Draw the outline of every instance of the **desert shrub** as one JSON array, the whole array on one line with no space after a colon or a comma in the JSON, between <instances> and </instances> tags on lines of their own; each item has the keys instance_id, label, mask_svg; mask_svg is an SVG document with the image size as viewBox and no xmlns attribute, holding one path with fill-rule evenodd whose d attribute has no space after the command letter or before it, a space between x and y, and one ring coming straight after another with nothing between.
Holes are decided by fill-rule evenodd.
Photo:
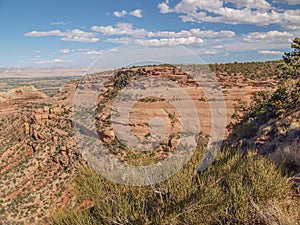
<instances>
[{"instance_id":1,"label":"desert shrub","mask_svg":"<svg viewBox=\"0 0 300 225\"><path fill-rule=\"evenodd\" d=\"M299 65L300 55L300 38L295 38L292 44L293 50L289 53L285 53L283 57L284 64L278 67L277 74L281 82L275 91L264 91L254 94L251 104L246 108L242 101L235 109L238 111L234 114L235 124L231 124L230 128L234 129L229 139L230 141L242 138L248 139L246 143L251 146L255 146L259 149L261 154L268 155L276 162L284 167L284 172L288 174L296 174L299 170L299 146L295 146L293 140L299 136L300 128L291 126L293 122L296 123L299 116L300 104L300 69ZM262 140L265 134L265 141L262 146L258 141ZM294 133L295 138L288 138ZM264 131L271 129L267 133Z\"/></svg>"},{"instance_id":2,"label":"desert shrub","mask_svg":"<svg viewBox=\"0 0 300 225\"><path fill-rule=\"evenodd\" d=\"M298 201L288 200L284 202L269 202L265 205L258 206L253 201L252 204L256 211L256 214L260 221L267 225L299 225L300 223L300 205Z\"/></svg>"},{"instance_id":3,"label":"desert shrub","mask_svg":"<svg viewBox=\"0 0 300 225\"><path fill-rule=\"evenodd\" d=\"M57 212L55 219L51 223L54 225L68 224L77 225L93 225L98 223L88 211L84 211L74 210L75 211L70 211L68 216L62 211Z\"/></svg>"},{"instance_id":4,"label":"desert shrub","mask_svg":"<svg viewBox=\"0 0 300 225\"><path fill-rule=\"evenodd\" d=\"M270 154L270 158L279 164L282 164L284 168L286 168L287 171L294 171L299 174L300 170L300 145L296 143L294 144L283 144L277 147L275 151L274 152Z\"/></svg>"},{"instance_id":5,"label":"desert shrub","mask_svg":"<svg viewBox=\"0 0 300 225\"><path fill-rule=\"evenodd\" d=\"M199 147L189 163L177 174L165 181L151 186L139 187L121 185L109 181L98 175L90 167L82 167L79 171L75 180L75 189L78 197L83 201L88 199L92 201L91 207L82 211L72 209L64 213L60 212L50 222L55 225L82 224L202 224L253 224L254 222L263 224L263 219L259 217L253 204L262 206L270 202L275 201L280 203L285 201L289 198L290 186L277 168L271 161L253 153L246 155L238 153L230 153L227 149L219 155L213 164L204 172L195 177L194 172L199 164L203 151Z\"/></svg>"},{"instance_id":6,"label":"desert shrub","mask_svg":"<svg viewBox=\"0 0 300 225\"><path fill-rule=\"evenodd\" d=\"M243 118L242 123L247 121L251 118L253 123L258 124L266 123L269 119L279 119L290 113L292 110L299 109L300 101L300 38L295 38L291 46L294 49L290 52L284 54L283 59L283 63L278 67L276 72L278 77L282 82L274 92L267 91L263 91L255 94L253 97L252 103L250 107L243 111Z\"/></svg>"},{"instance_id":7,"label":"desert shrub","mask_svg":"<svg viewBox=\"0 0 300 225\"><path fill-rule=\"evenodd\" d=\"M90 168L86 166L79 169L75 179L74 190L79 201L91 201L90 205L84 209L73 208L65 212L59 211L49 223L59 225L88 224L147 224L151 225L168 224L176 225L187 224L291 224L296 224L299 220L299 205L291 203L291 185L274 162L251 151L242 152L224 148L210 167L202 173L194 175L203 154L203 148L199 147L187 165L175 175L161 183L143 187L128 186L114 183L98 175ZM263 92L257 95L255 103L247 109L248 111L242 122L245 127L240 127L244 133L245 137L250 137L255 130L253 124L263 123L272 118L279 118L285 115L298 106L300 101L298 74L293 72L293 76L287 77L274 93ZM234 63L229 71L228 66L222 66L222 70L232 73L238 73L240 64ZM124 76L119 76L115 81L115 88L120 89L125 85ZM286 65L293 66L289 69L295 69L294 64L289 64L288 60L284 59ZM125 75L125 82L130 75ZM248 76L253 77L250 70ZM295 57L292 54L285 57ZM215 70L219 70L216 65Z\"/></svg>"},{"instance_id":8,"label":"desert shrub","mask_svg":"<svg viewBox=\"0 0 300 225\"><path fill-rule=\"evenodd\" d=\"M280 74L280 77L283 79L292 79L299 78L300 74L300 38L298 37L297 37L292 41L291 46L292 49L294 49L290 52L284 53L283 57L284 63L283 63L278 66Z\"/></svg>"},{"instance_id":9,"label":"desert shrub","mask_svg":"<svg viewBox=\"0 0 300 225\"><path fill-rule=\"evenodd\" d=\"M240 124L236 127L236 131L239 135L240 137L245 138L250 138L254 137L258 128L254 123L244 122L246 123Z\"/></svg>"},{"instance_id":10,"label":"desert shrub","mask_svg":"<svg viewBox=\"0 0 300 225\"><path fill-rule=\"evenodd\" d=\"M210 64L208 65L211 70L217 74L224 73L231 75L239 74L243 75L245 79L247 79L266 80L267 78L274 77L276 69L280 67L283 63L283 60L278 60L278 61L256 62L247 62L241 63L233 62L235 63L217 64Z\"/></svg>"}]
</instances>

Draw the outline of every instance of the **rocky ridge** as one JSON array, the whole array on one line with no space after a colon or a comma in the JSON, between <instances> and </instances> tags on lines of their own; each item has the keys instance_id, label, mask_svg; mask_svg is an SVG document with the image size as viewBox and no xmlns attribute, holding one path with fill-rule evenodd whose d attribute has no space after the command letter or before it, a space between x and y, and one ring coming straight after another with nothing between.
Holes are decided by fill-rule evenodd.
<instances>
[{"instance_id":1,"label":"rocky ridge","mask_svg":"<svg viewBox=\"0 0 300 225\"><path fill-rule=\"evenodd\" d=\"M53 97L47 97L30 87L8 92L11 97L5 97L5 101L0 107L0 124L1 128L0 141L0 187L1 191L0 200L0 223L8 223L39 224L46 220L58 207L66 207L70 205L78 204L71 191L72 176L76 170L77 165L84 163L77 148L72 126L72 107L74 95L78 82L70 82ZM166 66L148 66L146 67L126 68L117 71L112 75L112 79L127 74L134 74L138 73L142 76L158 76L173 80L187 91L199 112L203 137L210 132L210 114L208 104L204 95L194 90L195 84L187 74L174 67ZM132 119L129 123L134 134L143 138L149 134L149 121L154 117L161 117L168 121L168 135L175 134L180 126L175 109L168 102L158 98L149 98L137 103L131 113ZM273 81L262 83L246 80L240 75L233 79L240 81L238 86L221 74L216 76L224 89L224 95L227 111L227 119L229 124L235 105L240 98L250 101L250 97L255 93L269 86ZM112 101L109 97L103 108L95 115L98 122L106 125L99 129L99 137L108 145L112 144L116 139L114 132L107 124ZM164 145L171 148L176 146L176 134L171 139L165 140ZM115 83L111 80L106 85L104 92L113 87ZM166 157L167 152L160 149L161 156ZM118 159L124 159L127 155L120 154ZM90 76L91 80L96 76ZM21 93L21 97L15 97ZM102 97L100 95L99 103Z\"/></svg>"}]
</instances>

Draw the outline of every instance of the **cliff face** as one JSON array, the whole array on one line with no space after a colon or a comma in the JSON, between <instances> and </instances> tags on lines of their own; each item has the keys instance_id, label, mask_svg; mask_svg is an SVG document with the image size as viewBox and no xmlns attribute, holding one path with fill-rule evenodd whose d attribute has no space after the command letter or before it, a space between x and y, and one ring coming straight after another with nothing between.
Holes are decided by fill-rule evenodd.
<instances>
[{"instance_id":1,"label":"cliff face","mask_svg":"<svg viewBox=\"0 0 300 225\"><path fill-rule=\"evenodd\" d=\"M27 102L25 101L30 101L38 99L43 99L47 98L47 95L42 92L38 91L34 86L25 86L21 87L15 88L7 92L0 92L0 102L17 101L22 101Z\"/></svg>"},{"instance_id":2,"label":"cliff face","mask_svg":"<svg viewBox=\"0 0 300 225\"><path fill-rule=\"evenodd\" d=\"M72 126L72 116L73 98L78 82L70 82L55 96L49 97L31 86L16 88L5 93L0 93L0 204L0 224L6 224L10 222L25 222L25 224L39 224L51 215L57 207L66 207L77 204L75 196L71 192L72 177L78 165L85 164L77 148ZM176 111L169 103L158 98L149 98L137 103L131 112L132 119L129 124L131 131L141 139L147 137L149 133L149 123L153 117L164 118L167 122L167 134L173 134L180 130L180 122L177 117ZM195 84L189 80L188 76L179 70L168 67L159 66L159 67L132 68L131 72L137 72L138 68L146 76L158 76L176 81L190 95L199 114L199 119L201 123L201 131L204 136L210 132L211 120L209 105L202 93L194 89ZM229 75L219 74L217 78L224 89L224 97L227 110L228 124L234 111L234 106L239 98L249 101L252 95L270 85L270 83L261 83L249 80L245 80L241 74L233 78ZM99 129L99 137L107 144L112 144L116 137L110 126L102 126L103 130ZM109 118L109 109L113 102L111 98L106 104L103 111L96 113L96 120L105 125ZM172 148L177 145L176 135L169 140L164 140L164 145ZM120 75L130 73L126 68L115 73ZM158 155L165 157L168 155L162 148ZM126 159L126 154L121 154L117 157L122 160ZM113 87L113 82L109 82L105 88ZM232 80L238 81L238 86L234 85Z\"/></svg>"},{"instance_id":3,"label":"cliff face","mask_svg":"<svg viewBox=\"0 0 300 225\"><path fill-rule=\"evenodd\" d=\"M37 90L34 86L23 86L16 88L12 89L7 92L0 92L0 114L5 114L9 115L12 113L16 112L20 112L23 106L28 103L31 102L45 101L45 102L49 101L49 99L47 95L42 92Z\"/></svg>"},{"instance_id":4,"label":"cliff face","mask_svg":"<svg viewBox=\"0 0 300 225\"><path fill-rule=\"evenodd\" d=\"M74 199L70 191L71 180L75 170L76 166L82 162L79 154L73 134L71 114L72 99L75 88L75 84L69 84L56 96L50 98L38 91L32 86L16 88L8 92L0 95L5 97L5 103L1 102L0 119L0 193L0 224L8 224L11 222L25 222L25 224L39 224L44 221L47 224L45 219L58 207L66 207L67 205L74 204Z\"/></svg>"}]
</instances>

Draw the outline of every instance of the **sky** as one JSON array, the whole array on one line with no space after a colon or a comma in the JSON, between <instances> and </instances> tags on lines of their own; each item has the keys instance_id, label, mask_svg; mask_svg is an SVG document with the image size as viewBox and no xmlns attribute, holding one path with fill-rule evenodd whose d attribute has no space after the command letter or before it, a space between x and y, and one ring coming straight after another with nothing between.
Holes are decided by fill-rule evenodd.
<instances>
[{"instance_id":1,"label":"sky","mask_svg":"<svg viewBox=\"0 0 300 225\"><path fill-rule=\"evenodd\" d=\"M0 50L0 67L88 67L97 61L112 61L114 57L104 58L106 54L121 52L129 63L132 56L142 56L147 59L155 60L155 55L169 55L173 57L175 63L188 62L189 57L186 50L182 51L176 51L180 47L185 48L205 63L214 63L277 60L281 58L284 52L290 51L290 43L295 37L300 36L300 5L297 0L278 0L274 1L262 0L114 0L107 1L95 0L78 1L65 0L0 0ZM122 61L122 57L115 57L118 60ZM170 51L165 49L174 49Z\"/></svg>"}]
</instances>

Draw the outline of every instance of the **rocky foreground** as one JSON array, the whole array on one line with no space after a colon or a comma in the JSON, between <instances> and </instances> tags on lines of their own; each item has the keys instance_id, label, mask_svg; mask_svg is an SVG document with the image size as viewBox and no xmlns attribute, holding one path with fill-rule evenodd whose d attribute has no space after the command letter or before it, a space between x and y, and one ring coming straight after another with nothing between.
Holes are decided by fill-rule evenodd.
<instances>
[{"instance_id":1,"label":"rocky foreground","mask_svg":"<svg viewBox=\"0 0 300 225\"><path fill-rule=\"evenodd\" d=\"M69 83L53 97L48 97L31 86L18 88L5 93L0 93L0 190L0 224L35 224L46 223L47 219L57 208L80 205L71 191L72 177L78 165L85 163L77 147L72 126L72 115L73 99L78 83L73 81ZM272 79L263 82L244 78L243 74L233 75L219 73L217 77L223 90L227 113L227 124L231 123L231 117L235 110L235 105L240 98L249 102L253 94L267 88L272 89L276 82ZM166 66L159 66L119 70L110 76L136 72L138 69L148 76L159 76L172 79L184 86L191 97L199 113L199 118L201 122L201 132L205 135L210 133L211 119L210 112L207 100L192 88L188 81L188 76L179 70ZM132 131L138 135L147 136L149 121L154 117L170 118L175 112L167 101L148 100L136 104L132 114L133 119L130 124ZM99 130L99 136L105 143L110 144L116 139L114 133L108 125ZM108 119L109 109L96 115L98 122L103 124ZM170 132L176 131L177 122L171 121ZM106 109L110 106L112 102L107 102ZM107 83L106 88L111 87L112 83ZM126 156L121 154L118 158L122 159Z\"/></svg>"}]
</instances>

